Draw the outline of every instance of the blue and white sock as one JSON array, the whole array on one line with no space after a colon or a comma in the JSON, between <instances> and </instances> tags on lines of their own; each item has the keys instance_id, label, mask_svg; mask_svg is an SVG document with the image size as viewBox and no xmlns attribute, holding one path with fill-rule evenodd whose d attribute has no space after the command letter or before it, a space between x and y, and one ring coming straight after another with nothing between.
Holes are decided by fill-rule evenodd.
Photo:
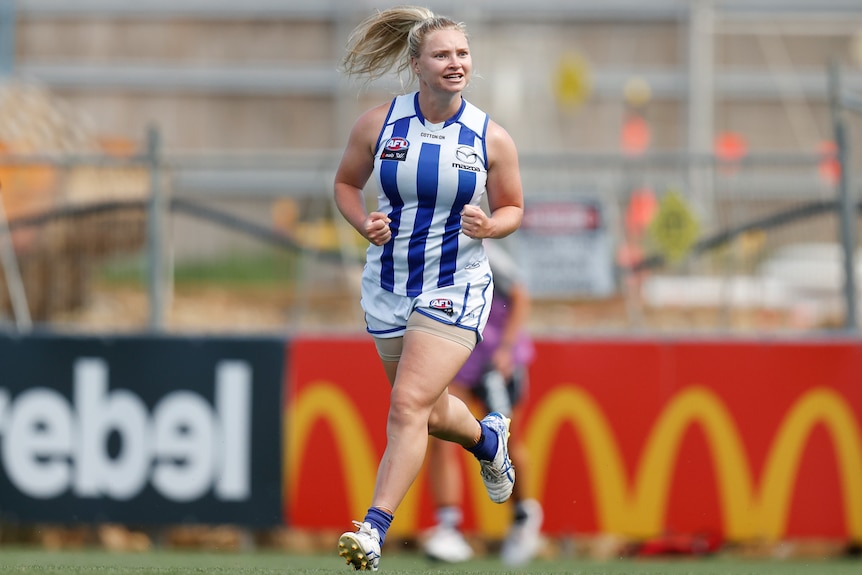
<instances>
[{"instance_id":1,"label":"blue and white sock","mask_svg":"<svg viewBox=\"0 0 862 575\"><path fill-rule=\"evenodd\" d=\"M479 420L481 428L481 435L479 441L472 447L467 448L477 459L487 461L492 461L496 455L498 446L498 436L497 432Z\"/></svg>"},{"instance_id":2,"label":"blue and white sock","mask_svg":"<svg viewBox=\"0 0 862 575\"><path fill-rule=\"evenodd\" d=\"M377 530L380 537L380 545L382 546L386 536L386 534L394 518L394 516L376 507L371 507L368 510L364 520Z\"/></svg>"}]
</instances>

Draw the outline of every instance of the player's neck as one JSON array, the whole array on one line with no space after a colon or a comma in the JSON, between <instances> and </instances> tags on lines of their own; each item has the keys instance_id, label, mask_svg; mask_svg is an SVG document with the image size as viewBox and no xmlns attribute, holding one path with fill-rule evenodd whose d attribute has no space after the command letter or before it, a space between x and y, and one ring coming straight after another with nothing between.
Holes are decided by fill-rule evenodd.
<instances>
[{"instance_id":1,"label":"player's neck","mask_svg":"<svg viewBox=\"0 0 862 575\"><path fill-rule=\"evenodd\" d=\"M447 94L443 97L436 94L432 95L427 95L420 92L419 97L419 105L423 116L427 122L434 123L442 123L454 116L459 110L462 104L462 97L460 93Z\"/></svg>"}]
</instances>

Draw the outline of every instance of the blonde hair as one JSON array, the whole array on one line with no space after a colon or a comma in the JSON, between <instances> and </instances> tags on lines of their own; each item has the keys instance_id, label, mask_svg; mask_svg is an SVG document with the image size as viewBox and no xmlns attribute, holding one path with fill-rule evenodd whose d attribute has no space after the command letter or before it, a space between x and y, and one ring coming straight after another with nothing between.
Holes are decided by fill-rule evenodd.
<instances>
[{"instance_id":1,"label":"blonde hair","mask_svg":"<svg viewBox=\"0 0 862 575\"><path fill-rule=\"evenodd\" d=\"M369 81L380 78L394 68L403 85L403 72L408 71L412 82L413 72L410 66L410 57L419 57L423 43L428 33L435 31L454 29L467 35L465 25L444 16L437 16L429 8L403 5L377 12L360 23L353 31L348 39L347 50L342 63L342 70L349 76L367 76Z\"/></svg>"}]
</instances>

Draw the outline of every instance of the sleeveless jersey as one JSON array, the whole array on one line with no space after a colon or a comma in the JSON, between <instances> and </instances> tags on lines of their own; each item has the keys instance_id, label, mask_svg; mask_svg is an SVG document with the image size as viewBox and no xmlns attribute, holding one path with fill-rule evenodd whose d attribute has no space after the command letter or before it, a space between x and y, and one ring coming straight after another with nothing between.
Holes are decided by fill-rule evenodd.
<instances>
[{"instance_id":1,"label":"sleeveless jersey","mask_svg":"<svg viewBox=\"0 0 862 575\"><path fill-rule=\"evenodd\" d=\"M370 275L381 288L399 295L414 297L426 291L454 284L455 272L485 258L482 242L461 234L460 213L466 204L479 205L486 189L487 174L486 133L489 116L463 99L459 111L441 127L427 125L418 105L418 92L395 97L377 142L374 171L379 192L377 210L389 216L392 240L382 246L371 245L367 251L365 274Z\"/></svg>"}]
</instances>

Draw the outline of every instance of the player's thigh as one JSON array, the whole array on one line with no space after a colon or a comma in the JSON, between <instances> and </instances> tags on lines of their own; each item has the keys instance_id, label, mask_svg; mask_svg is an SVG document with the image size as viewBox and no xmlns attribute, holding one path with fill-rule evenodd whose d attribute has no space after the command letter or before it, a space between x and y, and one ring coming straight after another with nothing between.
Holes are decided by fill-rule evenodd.
<instances>
[{"instance_id":1,"label":"player's thigh","mask_svg":"<svg viewBox=\"0 0 862 575\"><path fill-rule=\"evenodd\" d=\"M420 405L431 407L439 399L470 354L470 350L462 344L429 332L416 330L405 332L404 344L395 382L394 400L396 394L404 394L406 399L416 402Z\"/></svg>"}]
</instances>

